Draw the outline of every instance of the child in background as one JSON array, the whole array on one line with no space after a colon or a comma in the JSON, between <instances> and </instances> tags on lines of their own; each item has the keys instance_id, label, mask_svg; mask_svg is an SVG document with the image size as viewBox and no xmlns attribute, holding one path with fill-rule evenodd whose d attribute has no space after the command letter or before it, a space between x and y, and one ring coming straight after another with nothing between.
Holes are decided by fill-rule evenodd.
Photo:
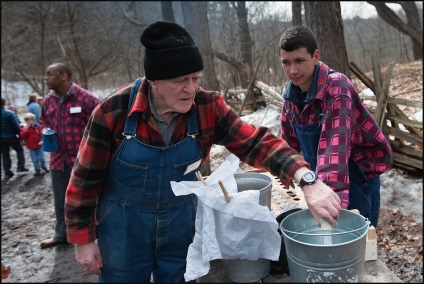
<instances>
[{"instance_id":1,"label":"child in background","mask_svg":"<svg viewBox=\"0 0 424 284\"><path fill-rule=\"evenodd\" d=\"M30 156L34 166L35 172L34 176L40 176L41 167L47 174L49 171L46 166L46 163L42 146L42 138L41 127L35 124L35 115L31 113L27 113L24 117L26 124L20 131L20 137L25 141L26 145L30 152Z\"/></svg>"}]
</instances>

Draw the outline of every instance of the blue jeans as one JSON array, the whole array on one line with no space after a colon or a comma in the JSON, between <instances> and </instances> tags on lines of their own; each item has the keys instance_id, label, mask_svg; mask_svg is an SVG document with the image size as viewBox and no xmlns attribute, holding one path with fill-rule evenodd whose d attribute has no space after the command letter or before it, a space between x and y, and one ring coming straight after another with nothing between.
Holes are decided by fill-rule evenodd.
<instances>
[{"instance_id":1,"label":"blue jeans","mask_svg":"<svg viewBox=\"0 0 424 284\"><path fill-rule=\"evenodd\" d=\"M103 198L97 210L99 239L98 244L101 249L103 263L102 272L98 282L126 282L149 283L152 271L156 282L166 283L185 282L183 277L186 267L185 257L187 254L187 249L192 241L193 222L189 220L195 220L195 196L178 205L162 210L156 210L142 206L138 206L137 202L127 201L123 203L117 198L109 196Z\"/></svg>"},{"instance_id":2,"label":"blue jeans","mask_svg":"<svg viewBox=\"0 0 424 284\"><path fill-rule=\"evenodd\" d=\"M35 172L38 173L40 172L41 168L46 169L47 169L46 164L44 153L44 152L41 146L39 149L30 150L30 157L33 163Z\"/></svg>"},{"instance_id":3,"label":"blue jeans","mask_svg":"<svg viewBox=\"0 0 424 284\"><path fill-rule=\"evenodd\" d=\"M17 137L13 137L11 138L1 138L1 152L3 163L3 169L6 175L7 174L11 173L11 164L10 151L10 147L17 152L17 167L18 169L26 167L25 166L25 160L24 151L19 139Z\"/></svg>"},{"instance_id":4,"label":"blue jeans","mask_svg":"<svg viewBox=\"0 0 424 284\"><path fill-rule=\"evenodd\" d=\"M361 215L367 217L373 226L377 227L380 209L380 176L377 176L362 183L358 183L358 180L356 179L350 181L349 192L349 205L347 209L358 209Z\"/></svg>"},{"instance_id":5,"label":"blue jeans","mask_svg":"<svg viewBox=\"0 0 424 284\"><path fill-rule=\"evenodd\" d=\"M53 194L54 204L56 219L54 234L53 239L59 241L67 241L66 232L66 228L64 211L65 197L66 190L70 179L71 173L71 169L65 165L65 170L64 172L56 170L51 170L51 177Z\"/></svg>"}]
</instances>

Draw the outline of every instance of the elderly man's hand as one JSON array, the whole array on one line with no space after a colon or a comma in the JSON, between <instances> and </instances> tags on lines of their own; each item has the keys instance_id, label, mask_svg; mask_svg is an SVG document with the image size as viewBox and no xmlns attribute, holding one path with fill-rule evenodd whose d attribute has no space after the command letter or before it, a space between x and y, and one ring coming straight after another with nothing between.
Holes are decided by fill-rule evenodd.
<instances>
[{"instance_id":1,"label":"elderly man's hand","mask_svg":"<svg viewBox=\"0 0 424 284\"><path fill-rule=\"evenodd\" d=\"M98 246L95 241L87 244L80 244L76 245L76 258L85 274L95 274L100 275L100 269L102 266L102 260Z\"/></svg>"},{"instance_id":2,"label":"elderly man's hand","mask_svg":"<svg viewBox=\"0 0 424 284\"><path fill-rule=\"evenodd\" d=\"M341 199L333 190L318 179L312 184L303 186L303 191L305 200L309 209L316 220L318 224L320 224L319 219L321 217L332 225L334 226L337 225L337 221L341 207Z\"/></svg>"}]
</instances>

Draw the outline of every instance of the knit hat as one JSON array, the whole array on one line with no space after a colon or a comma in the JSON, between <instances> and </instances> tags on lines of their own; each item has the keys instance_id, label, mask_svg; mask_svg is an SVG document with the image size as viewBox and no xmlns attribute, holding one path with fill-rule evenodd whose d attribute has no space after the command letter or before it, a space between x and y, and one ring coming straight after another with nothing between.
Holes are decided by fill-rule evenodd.
<instances>
[{"instance_id":1,"label":"knit hat","mask_svg":"<svg viewBox=\"0 0 424 284\"><path fill-rule=\"evenodd\" d=\"M140 40L145 48L144 59L144 69L146 78L152 80L160 80L178 77L203 70L203 61L199 50L189 33L183 28L174 22L162 21L158 21L149 25L142 30Z\"/></svg>"}]
</instances>

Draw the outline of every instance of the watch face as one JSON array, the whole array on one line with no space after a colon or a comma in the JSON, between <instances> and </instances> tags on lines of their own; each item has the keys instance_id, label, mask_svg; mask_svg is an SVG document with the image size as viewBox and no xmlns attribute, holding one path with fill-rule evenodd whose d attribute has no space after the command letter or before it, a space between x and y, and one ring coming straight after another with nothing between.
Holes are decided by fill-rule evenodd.
<instances>
[{"instance_id":1,"label":"watch face","mask_svg":"<svg viewBox=\"0 0 424 284\"><path fill-rule=\"evenodd\" d=\"M305 181L306 182L311 182L315 181L315 176L312 172L308 172L304 174L303 178Z\"/></svg>"}]
</instances>

